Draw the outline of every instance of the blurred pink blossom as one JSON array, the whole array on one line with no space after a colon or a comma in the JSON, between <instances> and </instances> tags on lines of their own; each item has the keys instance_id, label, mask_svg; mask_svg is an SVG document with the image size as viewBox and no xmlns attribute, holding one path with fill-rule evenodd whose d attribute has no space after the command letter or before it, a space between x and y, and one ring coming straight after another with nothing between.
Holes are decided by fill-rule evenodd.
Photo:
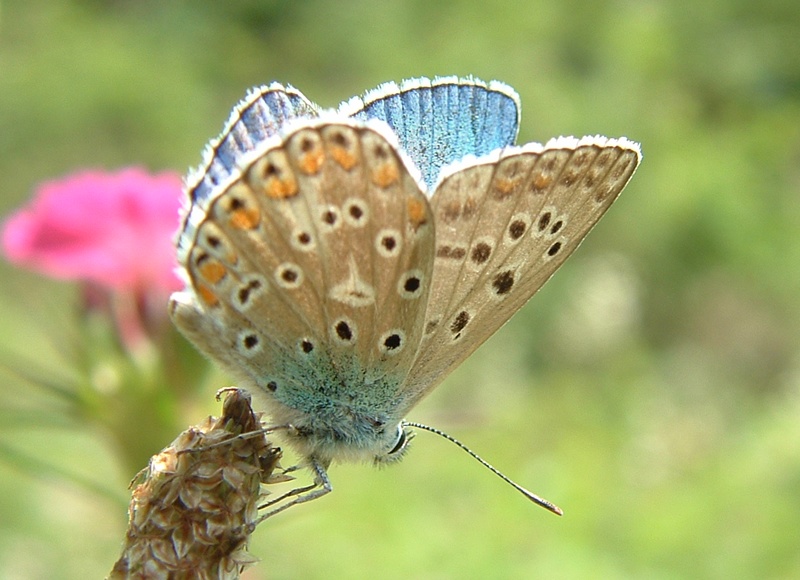
<instances>
[{"instance_id":1,"label":"blurred pink blossom","mask_svg":"<svg viewBox=\"0 0 800 580\"><path fill-rule=\"evenodd\" d=\"M85 297L95 309L107 302L116 321L123 340L129 346L149 334L161 319L166 319L166 296L183 286L175 273L176 258L172 240L179 224L178 214L182 196L182 184L179 174L168 172L153 175L133 166L116 172L85 171L41 184L30 202L7 219L2 228L2 249L8 261L52 277L87 282Z\"/></svg>"},{"instance_id":2,"label":"blurred pink blossom","mask_svg":"<svg viewBox=\"0 0 800 580\"><path fill-rule=\"evenodd\" d=\"M139 168L129 168L113 173L86 171L42 184L29 204L12 215L3 226L2 245L6 257L12 262L57 278L90 281L114 290L143 291L162 290L164 294L182 287L175 274L175 252L172 240L178 226L178 212L182 197L180 175L170 172L152 175Z\"/></svg>"}]
</instances>

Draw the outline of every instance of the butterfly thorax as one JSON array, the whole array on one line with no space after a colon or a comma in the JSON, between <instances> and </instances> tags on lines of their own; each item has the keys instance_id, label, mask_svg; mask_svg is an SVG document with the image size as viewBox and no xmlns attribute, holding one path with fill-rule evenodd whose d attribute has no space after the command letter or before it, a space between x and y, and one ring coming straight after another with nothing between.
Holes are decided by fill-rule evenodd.
<instances>
[{"instance_id":1,"label":"butterfly thorax","mask_svg":"<svg viewBox=\"0 0 800 580\"><path fill-rule=\"evenodd\" d=\"M316 386L284 384L283 388L276 382L267 383L266 390L267 400L265 404L273 424L292 426L282 434L287 443L305 457L315 457L324 463L335 461L370 461L379 463L399 457L398 452L404 447L406 438L400 425L402 419L394 413L402 400L397 397L397 383L385 379L356 387L336 382L320 384Z\"/></svg>"}]
</instances>

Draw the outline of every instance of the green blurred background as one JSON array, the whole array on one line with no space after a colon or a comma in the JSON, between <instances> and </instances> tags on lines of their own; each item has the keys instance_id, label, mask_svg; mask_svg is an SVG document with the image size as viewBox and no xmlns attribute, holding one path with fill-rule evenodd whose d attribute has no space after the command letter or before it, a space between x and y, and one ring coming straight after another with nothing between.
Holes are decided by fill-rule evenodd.
<instances>
[{"instance_id":1,"label":"green blurred background","mask_svg":"<svg viewBox=\"0 0 800 580\"><path fill-rule=\"evenodd\" d=\"M132 164L183 172L200 161L201 148L221 129L230 109L248 87L274 80L292 84L327 107L390 79L453 74L501 80L518 89L523 106L520 142L543 141L560 134L626 136L643 143L644 163L619 201L560 272L520 314L442 385L410 418L435 424L460 438L510 476L565 509L562 519L533 506L450 444L420 433L405 462L381 471L357 464L332 467L335 494L272 519L256 531L251 551L263 560L248 578L800 578L800 300L800 4L794 0L678 2L639 1L330 1L0 0L0 215L24 203L38 182L88 167L113 169ZM80 372L63 352L78 331L75 285L53 282L2 263L0 270L0 400L0 578L102 578L118 556L126 521L127 484L134 474L103 429L72 417L62 397L19 378L12 367L24 363L66 385ZM156 409L185 427L219 410L212 393L228 381L215 373L189 403ZM137 451L140 465L177 435L175 431ZM151 416L139 414L135 428L146 435Z\"/></svg>"}]
</instances>

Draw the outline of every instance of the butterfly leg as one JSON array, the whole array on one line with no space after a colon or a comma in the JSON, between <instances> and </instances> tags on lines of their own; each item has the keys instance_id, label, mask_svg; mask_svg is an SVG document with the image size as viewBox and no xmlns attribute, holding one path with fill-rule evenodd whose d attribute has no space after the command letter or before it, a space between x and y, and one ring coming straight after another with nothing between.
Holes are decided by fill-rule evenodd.
<instances>
[{"instance_id":1,"label":"butterfly leg","mask_svg":"<svg viewBox=\"0 0 800 580\"><path fill-rule=\"evenodd\" d=\"M256 520L255 525L287 509L292 506L310 501L326 495L332 491L332 487L327 472L327 465L325 465L315 457L311 457L309 461L311 467L315 473L315 479L313 484L291 490L277 498L259 506L259 509L266 509L287 500L286 503L268 511L262 515ZM287 472L295 470L296 468L289 468Z\"/></svg>"}]
</instances>

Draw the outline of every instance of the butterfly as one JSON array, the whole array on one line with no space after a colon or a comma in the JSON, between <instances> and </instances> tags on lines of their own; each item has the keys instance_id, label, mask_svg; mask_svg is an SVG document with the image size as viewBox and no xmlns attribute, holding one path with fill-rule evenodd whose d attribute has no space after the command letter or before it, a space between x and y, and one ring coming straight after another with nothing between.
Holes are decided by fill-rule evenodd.
<instances>
[{"instance_id":1,"label":"butterfly","mask_svg":"<svg viewBox=\"0 0 800 580\"><path fill-rule=\"evenodd\" d=\"M561 137L542 144L514 145L520 121L519 97L508 85L469 78L448 77L387 83L330 111L320 108L294 88L276 83L251 90L233 111L221 135L207 146L203 164L186 178L189 201L177 241L177 253L186 288L170 297L170 312L177 327L193 343L262 400L273 424L286 426L283 436L315 473L315 484L295 491L286 507L323 495L332 489L327 470L334 461L392 462L403 456L413 431L404 416L532 297L575 249L628 183L642 158L639 145L625 138Z\"/></svg>"}]
</instances>

